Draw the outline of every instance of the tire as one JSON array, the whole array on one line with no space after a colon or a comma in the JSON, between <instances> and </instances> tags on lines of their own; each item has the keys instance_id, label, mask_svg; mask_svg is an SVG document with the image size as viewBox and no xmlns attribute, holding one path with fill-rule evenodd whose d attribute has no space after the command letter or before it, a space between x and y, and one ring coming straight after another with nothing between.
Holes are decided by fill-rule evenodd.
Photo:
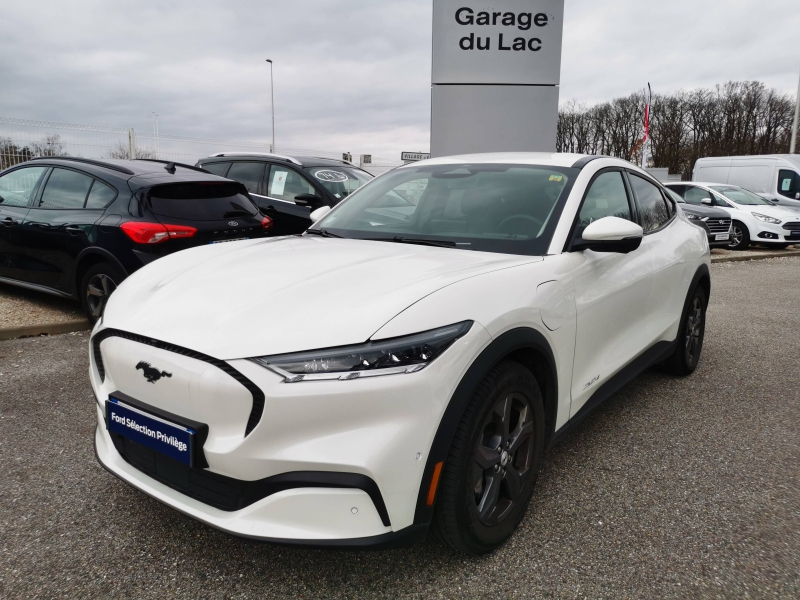
<instances>
[{"instance_id":1,"label":"tire","mask_svg":"<svg viewBox=\"0 0 800 600\"><path fill-rule=\"evenodd\" d=\"M706 293L702 287L698 286L691 291L688 303L681 320L677 341L677 345L673 353L664 363L664 367L667 372L680 376L685 376L693 373L698 364L703 345L707 303Z\"/></svg>"},{"instance_id":2,"label":"tire","mask_svg":"<svg viewBox=\"0 0 800 600\"><path fill-rule=\"evenodd\" d=\"M736 221L733 221L731 229L731 242L728 246L728 250L746 250L750 244L750 239L749 232L746 226L740 222Z\"/></svg>"},{"instance_id":3,"label":"tire","mask_svg":"<svg viewBox=\"0 0 800 600\"><path fill-rule=\"evenodd\" d=\"M93 325L102 315L109 297L125 277L119 268L109 262L103 262L91 266L82 277L79 289L80 298L85 314Z\"/></svg>"},{"instance_id":4,"label":"tire","mask_svg":"<svg viewBox=\"0 0 800 600\"><path fill-rule=\"evenodd\" d=\"M493 551L511 536L524 516L534 490L544 451L545 420L541 393L537 381L529 371L516 362L505 360L497 364L477 387L460 423L442 473L432 529L436 537L455 550L472 555L484 554ZM516 437L515 448L507 443Z\"/></svg>"}]
</instances>

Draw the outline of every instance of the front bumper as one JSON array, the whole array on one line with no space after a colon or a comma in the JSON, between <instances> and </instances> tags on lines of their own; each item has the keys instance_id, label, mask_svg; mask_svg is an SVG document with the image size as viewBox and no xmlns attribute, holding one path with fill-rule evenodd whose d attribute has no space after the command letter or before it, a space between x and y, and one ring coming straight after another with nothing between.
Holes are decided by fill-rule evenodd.
<instances>
[{"instance_id":1,"label":"front bumper","mask_svg":"<svg viewBox=\"0 0 800 600\"><path fill-rule=\"evenodd\" d=\"M779 225L757 221L754 228L755 229L751 234L751 242L759 244L768 244L773 243L778 244L793 243L800 244L800 236L791 234L796 233L783 227L783 224Z\"/></svg>"},{"instance_id":2,"label":"front bumper","mask_svg":"<svg viewBox=\"0 0 800 600\"><path fill-rule=\"evenodd\" d=\"M102 401L113 391L121 391L138 400L209 425L209 434L204 449L210 472L245 482L300 472L325 472L362 475L374 481L385 504L384 511L363 488L300 487L276 492L238 510L222 510L183 493L142 471L121 455L106 428L104 403L98 402L95 442L98 461L114 475L162 502L202 522L235 535L288 544L382 547L416 541L425 535L427 524L414 523L415 509L430 446L451 395L475 355L490 342L489 334L478 323L426 369L414 373L357 380L286 383L277 375L247 360L226 361L256 385L264 394L263 417L246 437L243 430L250 409L244 410L240 389L226 389L227 380L216 381L216 368L133 340L105 340L101 347L105 378L101 378L92 355L91 376L96 397ZM141 358L173 374L170 378L149 386L140 373L125 374Z\"/></svg>"}]
</instances>

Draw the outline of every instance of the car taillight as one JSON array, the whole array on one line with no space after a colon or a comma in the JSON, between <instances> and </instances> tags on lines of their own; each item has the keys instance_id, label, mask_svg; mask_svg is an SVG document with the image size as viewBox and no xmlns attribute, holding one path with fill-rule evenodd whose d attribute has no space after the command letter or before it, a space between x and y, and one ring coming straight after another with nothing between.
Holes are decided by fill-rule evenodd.
<instances>
[{"instance_id":1,"label":"car taillight","mask_svg":"<svg viewBox=\"0 0 800 600\"><path fill-rule=\"evenodd\" d=\"M137 243L144 244L156 244L171 239L193 237L197 231L195 227L176 225L163 225L158 223L140 222L125 222L120 226L124 233L132 240Z\"/></svg>"},{"instance_id":2,"label":"car taillight","mask_svg":"<svg viewBox=\"0 0 800 600\"><path fill-rule=\"evenodd\" d=\"M273 222L271 218L267 216L264 216L261 221L261 225L263 230L266 231L271 230L273 226Z\"/></svg>"}]
</instances>

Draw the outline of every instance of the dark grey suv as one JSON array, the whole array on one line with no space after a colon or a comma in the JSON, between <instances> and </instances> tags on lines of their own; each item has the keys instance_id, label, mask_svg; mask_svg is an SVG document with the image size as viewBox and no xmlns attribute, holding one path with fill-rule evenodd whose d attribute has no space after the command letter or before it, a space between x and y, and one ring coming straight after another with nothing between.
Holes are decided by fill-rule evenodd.
<instances>
[{"instance_id":1,"label":"dark grey suv","mask_svg":"<svg viewBox=\"0 0 800 600\"><path fill-rule=\"evenodd\" d=\"M220 153L199 160L196 165L212 173L243 183L261 211L273 220L271 235L288 235L302 233L311 225L310 212L323 206L333 207L350 194L373 178L371 174L346 161L326 158L250 153Z\"/></svg>"}]
</instances>

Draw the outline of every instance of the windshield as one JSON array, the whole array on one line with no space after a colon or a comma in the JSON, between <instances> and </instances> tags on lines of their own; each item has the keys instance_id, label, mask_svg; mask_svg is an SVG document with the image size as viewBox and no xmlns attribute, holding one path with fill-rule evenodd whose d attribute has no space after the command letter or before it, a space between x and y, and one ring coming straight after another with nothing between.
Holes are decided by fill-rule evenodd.
<instances>
[{"instance_id":1,"label":"windshield","mask_svg":"<svg viewBox=\"0 0 800 600\"><path fill-rule=\"evenodd\" d=\"M361 239L373 239L411 243L418 242L437 243L462 249L531 255L545 254L578 169L520 165L485 164L457 164L400 168L384 175L354 195L321 220L314 228L338 236Z\"/></svg>"},{"instance_id":2,"label":"windshield","mask_svg":"<svg viewBox=\"0 0 800 600\"><path fill-rule=\"evenodd\" d=\"M312 167L303 169L308 173L329 192L336 198L340 200L344 198L363 185L373 179L372 175L358 168L342 167L329 167Z\"/></svg>"},{"instance_id":3,"label":"windshield","mask_svg":"<svg viewBox=\"0 0 800 600\"><path fill-rule=\"evenodd\" d=\"M710 186L711 189L720 193L735 203L742 205L763 205L774 206L771 202L745 189L732 186Z\"/></svg>"}]
</instances>

